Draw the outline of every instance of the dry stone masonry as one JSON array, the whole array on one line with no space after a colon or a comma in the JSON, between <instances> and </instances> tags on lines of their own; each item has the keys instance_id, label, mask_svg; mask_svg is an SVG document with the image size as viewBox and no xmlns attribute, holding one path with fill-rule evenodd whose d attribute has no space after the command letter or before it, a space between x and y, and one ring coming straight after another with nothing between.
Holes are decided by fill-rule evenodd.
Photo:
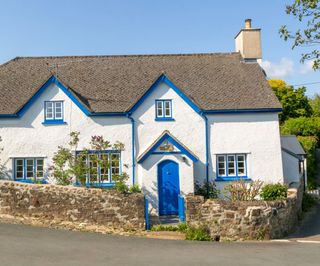
<instances>
[{"instance_id":1,"label":"dry stone masonry","mask_svg":"<svg viewBox=\"0 0 320 266\"><path fill-rule=\"evenodd\" d=\"M234 202L219 200L206 200L201 196L186 196L186 221L188 225L195 226L202 226L208 229L213 239L231 240L268 239L280 238L288 234L297 225L298 218L301 213L302 188L297 189L289 189L287 200L271 201Z\"/></svg>"},{"instance_id":2,"label":"dry stone masonry","mask_svg":"<svg viewBox=\"0 0 320 266\"><path fill-rule=\"evenodd\" d=\"M33 217L45 220L57 220L91 224L102 225L112 228L130 230L140 230L144 229L144 197L141 193L124 195L114 190L106 190L90 188L84 188L68 186L44 185L20 183L21 182L4 181L0 180L0 214L5 214L22 217Z\"/></svg>"}]
</instances>

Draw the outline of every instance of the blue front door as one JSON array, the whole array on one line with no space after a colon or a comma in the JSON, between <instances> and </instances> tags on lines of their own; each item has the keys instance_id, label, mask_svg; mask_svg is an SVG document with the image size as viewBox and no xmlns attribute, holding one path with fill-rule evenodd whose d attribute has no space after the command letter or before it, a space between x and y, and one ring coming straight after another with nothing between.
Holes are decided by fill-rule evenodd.
<instances>
[{"instance_id":1,"label":"blue front door","mask_svg":"<svg viewBox=\"0 0 320 266\"><path fill-rule=\"evenodd\" d=\"M159 204L159 215L178 215L178 196L180 192L179 181L179 167L177 163L173 161L169 160L165 160L158 165L158 182Z\"/></svg>"}]
</instances>

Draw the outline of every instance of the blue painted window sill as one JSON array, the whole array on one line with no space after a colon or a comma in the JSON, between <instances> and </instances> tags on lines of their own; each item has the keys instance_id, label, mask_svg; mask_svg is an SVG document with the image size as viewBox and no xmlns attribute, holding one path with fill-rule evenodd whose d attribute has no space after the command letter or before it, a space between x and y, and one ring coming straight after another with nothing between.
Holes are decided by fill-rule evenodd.
<instances>
[{"instance_id":1,"label":"blue painted window sill","mask_svg":"<svg viewBox=\"0 0 320 266\"><path fill-rule=\"evenodd\" d=\"M37 183L30 179L15 179L13 180L17 182L27 183L34 184L32 183ZM39 180L36 181L42 182L40 183L42 184L47 184L47 181L43 179Z\"/></svg>"},{"instance_id":2,"label":"blue painted window sill","mask_svg":"<svg viewBox=\"0 0 320 266\"><path fill-rule=\"evenodd\" d=\"M175 121L175 119L173 118L166 117L168 118L155 118L155 121Z\"/></svg>"},{"instance_id":3,"label":"blue painted window sill","mask_svg":"<svg viewBox=\"0 0 320 266\"><path fill-rule=\"evenodd\" d=\"M91 183L86 183L85 187L86 185L86 187L99 188L111 188L115 187L115 183L100 183L95 182ZM82 185L78 182L73 184L75 185L73 186L76 186L80 187Z\"/></svg>"},{"instance_id":4,"label":"blue painted window sill","mask_svg":"<svg viewBox=\"0 0 320 266\"><path fill-rule=\"evenodd\" d=\"M217 182L221 182L236 181L242 180L247 181L252 181L252 179L246 176L239 176L237 177L218 177L214 180Z\"/></svg>"},{"instance_id":5,"label":"blue painted window sill","mask_svg":"<svg viewBox=\"0 0 320 266\"><path fill-rule=\"evenodd\" d=\"M44 125L58 125L67 124L65 121L61 120L47 120L41 123Z\"/></svg>"}]
</instances>

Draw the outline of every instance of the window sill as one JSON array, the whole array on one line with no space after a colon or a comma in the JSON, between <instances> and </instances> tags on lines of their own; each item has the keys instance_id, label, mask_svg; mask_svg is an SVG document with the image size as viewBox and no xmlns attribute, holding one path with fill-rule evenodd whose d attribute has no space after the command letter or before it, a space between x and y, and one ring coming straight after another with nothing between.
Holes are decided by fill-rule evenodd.
<instances>
[{"instance_id":1,"label":"window sill","mask_svg":"<svg viewBox=\"0 0 320 266\"><path fill-rule=\"evenodd\" d=\"M41 123L44 125L58 125L67 124L65 121L61 120L47 120Z\"/></svg>"},{"instance_id":2,"label":"window sill","mask_svg":"<svg viewBox=\"0 0 320 266\"><path fill-rule=\"evenodd\" d=\"M155 118L155 121L175 121L175 119L171 117L166 117L162 118Z\"/></svg>"},{"instance_id":3,"label":"window sill","mask_svg":"<svg viewBox=\"0 0 320 266\"><path fill-rule=\"evenodd\" d=\"M35 184L39 183L43 184L47 184L47 181L43 179L38 179L40 180L35 181L31 179L16 179L18 178L14 179L14 181L19 182L26 183Z\"/></svg>"},{"instance_id":4,"label":"window sill","mask_svg":"<svg viewBox=\"0 0 320 266\"><path fill-rule=\"evenodd\" d=\"M234 176L232 177L218 177L214 180L217 182L221 182L236 181L242 180L247 181L252 181L252 179L246 176Z\"/></svg>"},{"instance_id":5,"label":"window sill","mask_svg":"<svg viewBox=\"0 0 320 266\"><path fill-rule=\"evenodd\" d=\"M101 183L95 182L89 183L87 182L85 186L88 187L99 188L103 187L104 188L109 188L107 187L111 188L115 187L115 183L114 182L108 183ZM77 182L72 185L79 187L82 186L80 183L81 182Z\"/></svg>"}]
</instances>

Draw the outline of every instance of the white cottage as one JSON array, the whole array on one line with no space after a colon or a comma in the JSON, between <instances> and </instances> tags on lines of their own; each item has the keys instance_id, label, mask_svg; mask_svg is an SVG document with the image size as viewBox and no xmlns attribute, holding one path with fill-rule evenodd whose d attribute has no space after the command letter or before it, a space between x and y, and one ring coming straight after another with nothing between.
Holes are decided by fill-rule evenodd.
<instances>
[{"instance_id":1,"label":"white cottage","mask_svg":"<svg viewBox=\"0 0 320 266\"><path fill-rule=\"evenodd\" d=\"M109 169L103 171L97 166L98 174L86 178L102 186L113 186L112 175L124 172L129 174L131 184L138 184L150 200L154 212L161 215L178 213L178 194L194 193L194 183L214 180L220 188L229 181L239 179L254 180L258 179L268 182L284 182L278 118L281 106L267 83L264 72L257 62L261 58L260 39L260 29L253 29L248 21L236 38L236 53L224 53L159 55L45 57L18 57L0 66L0 135L3 140L2 145L1 162L5 164L7 177L13 180L27 182L36 177L48 180L48 168L52 163L52 158L59 145L66 145L69 141L69 132L78 131L82 134L78 150L87 147L92 135L101 135L112 142L121 141L125 146L124 151L105 151L100 155L111 161ZM86 160L90 165L90 155Z\"/></svg>"}]
</instances>

